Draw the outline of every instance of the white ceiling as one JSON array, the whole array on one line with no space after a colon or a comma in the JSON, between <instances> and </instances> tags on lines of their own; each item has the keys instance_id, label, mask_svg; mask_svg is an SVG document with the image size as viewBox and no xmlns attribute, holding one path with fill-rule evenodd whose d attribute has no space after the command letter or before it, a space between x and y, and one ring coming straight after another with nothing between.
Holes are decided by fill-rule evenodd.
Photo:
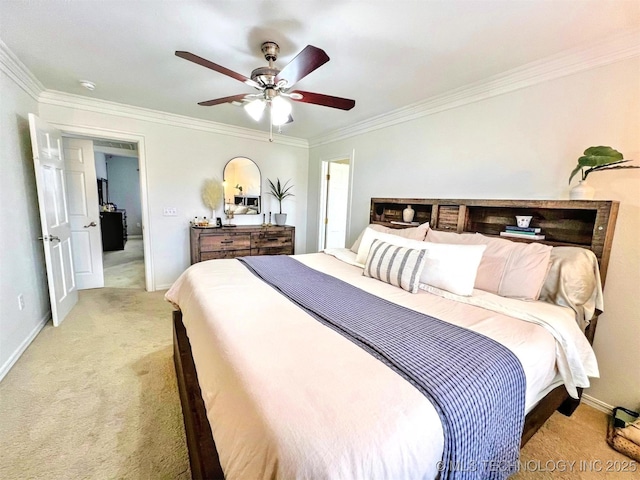
<instances>
[{"instance_id":1,"label":"white ceiling","mask_svg":"<svg viewBox=\"0 0 640 480\"><path fill-rule=\"evenodd\" d=\"M280 44L280 57L275 65L281 68L308 44L323 48L332 60L296 84L297 89L356 99L356 107L347 112L314 105L294 103L294 123L284 127L283 134L308 139L371 118L572 48L586 45L640 25L640 1L516 0L317 1L123 0L0 0L0 38L46 87L50 89L249 128L266 129L266 124L256 125L240 107L227 104L210 107L197 106L199 101L255 91L242 83L174 56L174 50L187 50L247 76L255 67L267 65L260 51L261 42L271 40ZM91 93L79 85L80 78L96 82L97 89Z\"/></svg>"}]
</instances>

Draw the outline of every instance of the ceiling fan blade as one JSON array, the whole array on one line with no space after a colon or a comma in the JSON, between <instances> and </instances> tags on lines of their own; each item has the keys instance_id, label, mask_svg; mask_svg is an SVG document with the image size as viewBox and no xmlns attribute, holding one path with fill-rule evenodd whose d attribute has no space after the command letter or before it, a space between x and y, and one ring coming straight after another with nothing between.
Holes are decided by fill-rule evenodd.
<instances>
[{"instance_id":1,"label":"ceiling fan blade","mask_svg":"<svg viewBox=\"0 0 640 480\"><path fill-rule=\"evenodd\" d=\"M240 81L255 88L263 88L258 83L247 77L203 58L189 52L183 51L176 51L175 55L179 57L218 72Z\"/></svg>"},{"instance_id":2,"label":"ceiling fan blade","mask_svg":"<svg viewBox=\"0 0 640 480\"><path fill-rule=\"evenodd\" d=\"M290 96L291 100L299 102L315 104L344 110L351 110L355 105L355 100L332 96L310 92L297 90L289 93L302 95L302 98L296 98L296 96Z\"/></svg>"},{"instance_id":3,"label":"ceiling fan blade","mask_svg":"<svg viewBox=\"0 0 640 480\"><path fill-rule=\"evenodd\" d=\"M231 103L237 101L242 101L248 94L240 94L216 99L207 101L199 102L198 105L205 106L212 106L225 103Z\"/></svg>"},{"instance_id":4,"label":"ceiling fan blade","mask_svg":"<svg viewBox=\"0 0 640 480\"><path fill-rule=\"evenodd\" d=\"M329 56L321 49L308 44L290 63L285 66L275 78L275 83L283 79L287 80L288 87L292 86L307 75L330 60Z\"/></svg>"}]
</instances>

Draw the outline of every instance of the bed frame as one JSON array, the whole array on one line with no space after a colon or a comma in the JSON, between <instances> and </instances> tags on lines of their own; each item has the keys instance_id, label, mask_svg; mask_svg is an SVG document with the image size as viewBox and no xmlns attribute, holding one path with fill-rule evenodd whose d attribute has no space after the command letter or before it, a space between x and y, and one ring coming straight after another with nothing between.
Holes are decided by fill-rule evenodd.
<instances>
[{"instance_id":1,"label":"bed frame","mask_svg":"<svg viewBox=\"0 0 640 480\"><path fill-rule=\"evenodd\" d=\"M401 222L403 209L410 204L415 211L414 221L422 223L428 221L433 229L460 232L474 232L498 236L505 226L514 224L514 215L533 215L532 226L541 226L546 236L544 243L556 246L578 246L592 250L598 258L603 287L607 270L619 204L612 201L493 200L418 199L374 198L371 201L370 222L394 228L407 228ZM224 473L222 469L203 401L190 346L180 311L173 311L174 337L174 360L183 414L192 475L192 479L224 479ZM569 417L581 402L570 397L562 384L546 395L526 416L522 437L522 447L557 409ZM584 334L592 344L599 315L595 315ZM578 389L581 397L583 389Z\"/></svg>"}]
</instances>

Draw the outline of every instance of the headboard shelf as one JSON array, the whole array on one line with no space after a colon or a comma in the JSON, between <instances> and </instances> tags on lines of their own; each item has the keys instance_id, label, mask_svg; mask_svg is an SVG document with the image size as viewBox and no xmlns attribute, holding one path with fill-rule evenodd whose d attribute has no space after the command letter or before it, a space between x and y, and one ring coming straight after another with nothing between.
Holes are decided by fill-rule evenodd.
<instances>
[{"instance_id":1,"label":"headboard shelf","mask_svg":"<svg viewBox=\"0 0 640 480\"><path fill-rule=\"evenodd\" d=\"M531 226L541 228L546 238L541 243L557 246L577 246L592 250L600 262L601 275L604 283L619 204L615 201L520 200L461 199L371 198L370 223L376 223L395 228L405 228L401 225L394 224L390 221L402 221L402 211L410 204L415 211L414 221L421 223L429 222L432 229L464 233L479 233L491 236L499 236L506 226L516 225L515 215L532 215ZM513 241L534 241L528 239L508 238Z\"/></svg>"}]
</instances>

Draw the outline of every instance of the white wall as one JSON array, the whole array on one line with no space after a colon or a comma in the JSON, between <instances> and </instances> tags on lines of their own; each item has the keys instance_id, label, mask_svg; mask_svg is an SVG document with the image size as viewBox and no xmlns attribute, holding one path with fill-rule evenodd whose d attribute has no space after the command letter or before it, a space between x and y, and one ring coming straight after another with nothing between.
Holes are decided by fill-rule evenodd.
<instances>
[{"instance_id":1,"label":"white wall","mask_svg":"<svg viewBox=\"0 0 640 480\"><path fill-rule=\"evenodd\" d=\"M233 157L245 156L255 161L262 173L264 186L267 178L292 179L296 196L287 203L288 224L296 226L296 253L304 253L306 245L306 208L308 168L308 148L264 141L259 139L235 137L198 128L190 128L154 120L140 119L141 115L120 116L115 103L97 112L95 106L90 109L42 102L40 106L40 116L49 123L104 130L106 138L110 138L118 132L134 134L144 138L144 150L139 161L145 155L146 182L148 193L149 215L149 231L145 231L151 242L151 251L155 289L168 288L189 264L189 246L188 223L195 216L212 216L201 200L201 190L204 180L213 176L222 178L224 165ZM238 216L233 221L238 224L263 223L261 216ZM263 187L264 211L275 210L273 199L266 195ZM164 207L177 208L178 216L163 216ZM141 175L145 174L141 165Z\"/></svg>"},{"instance_id":2,"label":"white wall","mask_svg":"<svg viewBox=\"0 0 640 480\"><path fill-rule=\"evenodd\" d=\"M96 170L96 178L107 178L106 155L102 152L98 152L94 150L94 158Z\"/></svg>"},{"instance_id":3,"label":"white wall","mask_svg":"<svg viewBox=\"0 0 640 480\"><path fill-rule=\"evenodd\" d=\"M0 207L2 214L0 225L1 246L0 251L0 377L1 379L50 316L50 310L42 242L37 239L41 232L27 114L38 112L38 103L0 70L0 188ZM17 298L19 294L24 295L25 308L20 312Z\"/></svg>"},{"instance_id":4,"label":"white wall","mask_svg":"<svg viewBox=\"0 0 640 480\"><path fill-rule=\"evenodd\" d=\"M317 245L320 161L355 152L353 192L350 243L367 224L371 197L568 199L568 177L582 151L592 145L610 145L624 153L626 158L640 159L640 58L634 58L543 83L506 94L345 139L311 148L309 170L309 213L307 232L307 251L316 251ZM590 175L589 179L597 189L597 199L619 200L621 204L605 290L606 312L600 317L595 346L601 369L601 379L595 380L588 394L611 405L624 405L634 408L640 407L640 254L638 239L640 232L640 170L621 170Z\"/></svg>"}]
</instances>

